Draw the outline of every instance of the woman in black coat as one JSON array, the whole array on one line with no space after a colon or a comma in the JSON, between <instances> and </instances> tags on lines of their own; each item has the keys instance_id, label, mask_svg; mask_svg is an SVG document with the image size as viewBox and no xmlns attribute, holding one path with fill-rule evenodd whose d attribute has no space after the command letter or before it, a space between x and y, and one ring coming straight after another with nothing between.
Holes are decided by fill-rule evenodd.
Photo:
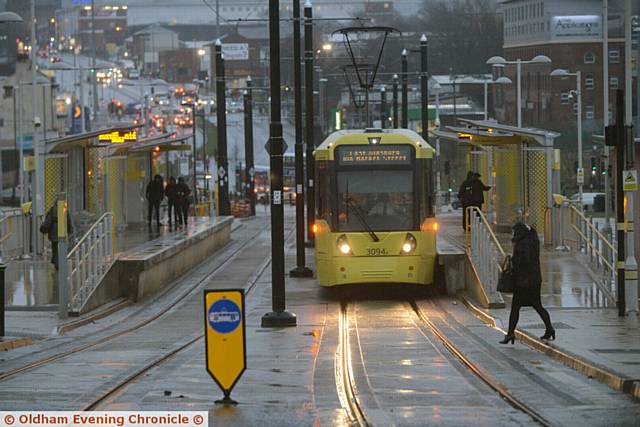
<instances>
[{"instance_id":1,"label":"woman in black coat","mask_svg":"<svg viewBox=\"0 0 640 427\"><path fill-rule=\"evenodd\" d=\"M510 315L508 332L500 344L514 343L516 326L518 322L520 308L524 306L532 306L543 320L546 330L541 339L555 339L555 331L552 325L548 311L541 304L541 284L542 280L540 268L540 246L537 231L525 223L519 222L513 226L513 247L512 264L515 276L515 285Z\"/></svg>"}]
</instances>

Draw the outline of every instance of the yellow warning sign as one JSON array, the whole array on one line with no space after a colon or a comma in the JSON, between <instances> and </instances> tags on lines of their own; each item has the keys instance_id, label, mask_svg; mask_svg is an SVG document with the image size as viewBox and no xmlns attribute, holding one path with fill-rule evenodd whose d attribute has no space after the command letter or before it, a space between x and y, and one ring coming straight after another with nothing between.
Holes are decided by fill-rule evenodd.
<instances>
[{"instance_id":1,"label":"yellow warning sign","mask_svg":"<svg viewBox=\"0 0 640 427\"><path fill-rule=\"evenodd\" d=\"M34 171L36 167L35 162L35 157L33 156L25 156L23 159L23 165L24 171L29 172Z\"/></svg>"},{"instance_id":2,"label":"yellow warning sign","mask_svg":"<svg viewBox=\"0 0 640 427\"><path fill-rule=\"evenodd\" d=\"M205 290L204 294L206 359L207 371L224 393L225 401L229 400L231 391L246 368L246 349L244 303L244 292L241 288L231 290Z\"/></svg>"},{"instance_id":3,"label":"yellow warning sign","mask_svg":"<svg viewBox=\"0 0 640 427\"><path fill-rule=\"evenodd\" d=\"M623 191L638 191L638 185L637 170L623 170Z\"/></svg>"}]
</instances>

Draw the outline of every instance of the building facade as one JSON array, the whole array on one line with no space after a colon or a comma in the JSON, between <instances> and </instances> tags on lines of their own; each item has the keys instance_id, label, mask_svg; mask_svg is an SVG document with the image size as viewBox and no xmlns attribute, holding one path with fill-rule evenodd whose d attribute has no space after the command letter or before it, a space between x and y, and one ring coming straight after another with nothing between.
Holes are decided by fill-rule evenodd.
<instances>
[{"instance_id":1,"label":"building facade","mask_svg":"<svg viewBox=\"0 0 640 427\"><path fill-rule=\"evenodd\" d=\"M522 108L523 126L532 126L557 130L573 140L576 134L577 98L575 91L577 85L575 77L565 78L551 77L550 72L555 69L566 69L573 73L581 71L581 84L583 129L585 133L602 132L603 117L607 110L603 104L604 87L603 74L603 61L609 61L609 111L615 102L614 91L624 87L624 47L621 2L612 1L608 21L609 29L608 58L603 58L602 0L504 0L501 5L504 16L504 57L509 61L521 60L526 61L538 55L546 55L552 60L551 64L522 64ZM515 124L517 115L516 106L516 65L508 65L504 68L494 69L494 73L508 76L514 84L499 88L502 105L496 112L499 120Z\"/></svg>"}]
</instances>

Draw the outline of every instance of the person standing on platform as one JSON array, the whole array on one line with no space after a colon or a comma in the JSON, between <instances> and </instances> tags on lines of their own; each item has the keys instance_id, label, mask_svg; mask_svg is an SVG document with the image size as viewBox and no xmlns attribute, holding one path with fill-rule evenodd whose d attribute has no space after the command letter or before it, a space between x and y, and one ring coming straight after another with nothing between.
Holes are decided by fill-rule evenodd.
<instances>
[{"instance_id":1,"label":"person standing on platform","mask_svg":"<svg viewBox=\"0 0 640 427\"><path fill-rule=\"evenodd\" d=\"M489 190L492 188L485 185L481 180L481 175L475 171L471 180L471 194L469 206L475 206L481 210L484 202L484 192Z\"/></svg>"},{"instance_id":2,"label":"person standing on platform","mask_svg":"<svg viewBox=\"0 0 640 427\"><path fill-rule=\"evenodd\" d=\"M461 204L463 212L462 221L462 226L463 230L467 231L466 217L467 213L467 208L471 203L471 196L472 188L471 186L474 175L474 171L468 171L466 179L462 183L459 188L458 194L458 198Z\"/></svg>"},{"instance_id":3,"label":"person standing on platform","mask_svg":"<svg viewBox=\"0 0 640 427\"><path fill-rule=\"evenodd\" d=\"M188 217L189 203L189 196L191 191L186 183L182 177L179 177L176 189L177 193L177 201L178 209L181 210L181 223L185 225L187 224Z\"/></svg>"},{"instance_id":4,"label":"person standing on platform","mask_svg":"<svg viewBox=\"0 0 640 427\"><path fill-rule=\"evenodd\" d=\"M175 178L171 176L167 185L165 189L165 194L168 200L168 221L170 228L172 225L172 214L175 221L176 227L179 223L178 216L180 210L177 203L177 196L176 192L177 186ZM181 217L181 211L180 213L180 219Z\"/></svg>"},{"instance_id":5,"label":"person standing on platform","mask_svg":"<svg viewBox=\"0 0 640 427\"><path fill-rule=\"evenodd\" d=\"M52 247L52 256L51 261L54 266L56 271L59 269L58 260L58 226L57 203L54 203L52 207L48 211L43 222L40 227L40 232L47 235ZM67 232L70 237L73 233L73 228L70 216L67 213Z\"/></svg>"},{"instance_id":6,"label":"person standing on platform","mask_svg":"<svg viewBox=\"0 0 640 427\"><path fill-rule=\"evenodd\" d=\"M539 339L546 340L551 339L555 340L555 331L552 325L549 313L541 304L541 285L542 279L540 265L540 245L537 231L532 227L522 222L518 222L513 227L513 235L512 239L513 245L512 265L514 276L514 286L512 303L509 321L508 333L499 344L515 343L515 331L519 318L520 307L529 306L534 308L545 324L545 334Z\"/></svg>"},{"instance_id":7,"label":"person standing on platform","mask_svg":"<svg viewBox=\"0 0 640 427\"><path fill-rule=\"evenodd\" d=\"M152 217L153 211L155 210L156 223L158 227L162 225L160 222L160 216L159 212L161 203L164 197L164 193L163 180L160 175L155 175L152 181L147 185L146 190L146 196L148 203L148 226L151 227Z\"/></svg>"}]
</instances>

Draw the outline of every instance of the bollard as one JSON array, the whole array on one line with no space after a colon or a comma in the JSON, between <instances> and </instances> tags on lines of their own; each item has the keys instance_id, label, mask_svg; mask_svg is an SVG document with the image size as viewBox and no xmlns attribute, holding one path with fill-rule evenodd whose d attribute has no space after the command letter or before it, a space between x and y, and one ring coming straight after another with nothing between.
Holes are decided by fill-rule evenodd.
<instances>
[{"instance_id":1,"label":"bollard","mask_svg":"<svg viewBox=\"0 0 640 427\"><path fill-rule=\"evenodd\" d=\"M67 206L65 193L59 193L57 203L57 211L58 261L58 283L59 305L59 319L66 319L68 316L68 292L67 259L67 247L68 243L67 236Z\"/></svg>"},{"instance_id":2,"label":"bollard","mask_svg":"<svg viewBox=\"0 0 640 427\"><path fill-rule=\"evenodd\" d=\"M5 337L5 272L6 266L0 258L0 337Z\"/></svg>"}]
</instances>

